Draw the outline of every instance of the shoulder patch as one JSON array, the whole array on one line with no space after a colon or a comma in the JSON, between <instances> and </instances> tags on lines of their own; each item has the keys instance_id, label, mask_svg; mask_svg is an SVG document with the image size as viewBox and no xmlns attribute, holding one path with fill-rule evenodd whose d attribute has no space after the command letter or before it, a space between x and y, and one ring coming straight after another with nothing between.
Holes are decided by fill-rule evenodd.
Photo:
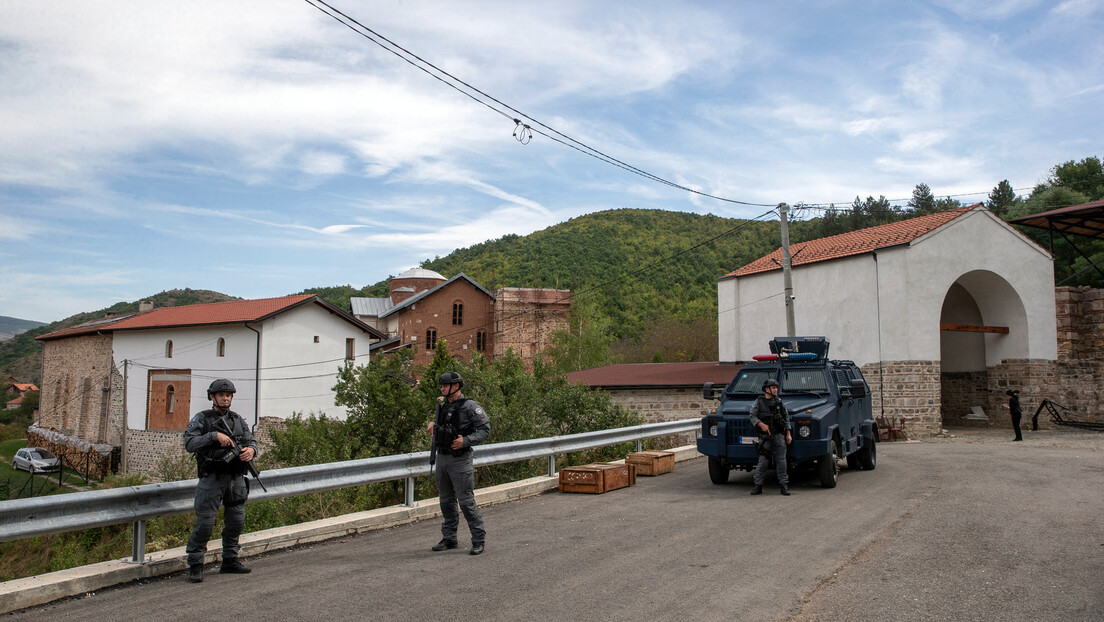
<instances>
[{"instance_id":1,"label":"shoulder patch","mask_svg":"<svg viewBox=\"0 0 1104 622\"><path fill-rule=\"evenodd\" d=\"M475 413L479 416L485 416L485 413L483 409L479 406L478 405L475 409Z\"/></svg>"}]
</instances>

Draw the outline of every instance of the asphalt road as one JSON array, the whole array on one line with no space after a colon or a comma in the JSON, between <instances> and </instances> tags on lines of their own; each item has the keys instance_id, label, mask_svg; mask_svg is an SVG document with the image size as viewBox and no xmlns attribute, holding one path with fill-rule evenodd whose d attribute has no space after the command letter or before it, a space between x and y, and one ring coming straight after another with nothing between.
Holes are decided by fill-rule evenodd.
<instances>
[{"instance_id":1,"label":"asphalt road","mask_svg":"<svg viewBox=\"0 0 1104 622\"><path fill-rule=\"evenodd\" d=\"M223 576L209 570L203 584L189 584L182 574L141 582L7 616L13 620L73 619L240 620L726 620L881 620L1104 620L1104 434L1061 430L1025 433L1027 441L1013 444L1004 432L924 442L880 444L876 471L843 471L837 489L822 489L812 475L793 482L793 497L781 497L770 478L765 495L750 498L751 474L735 473L727 486L711 485L702 459L679 463L674 473L655 478L638 478L636 486L598 496L555 493L483 509L488 529L487 553L469 557L467 547L439 554L428 549L440 538L437 521L428 521L254 558L251 576Z\"/></svg>"}]
</instances>

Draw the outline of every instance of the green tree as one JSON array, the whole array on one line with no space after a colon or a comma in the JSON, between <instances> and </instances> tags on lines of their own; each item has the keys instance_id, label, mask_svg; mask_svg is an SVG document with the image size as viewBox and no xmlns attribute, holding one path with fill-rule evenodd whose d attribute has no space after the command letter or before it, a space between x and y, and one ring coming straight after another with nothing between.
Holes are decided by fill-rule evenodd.
<instances>
[{"instance_id":1,"label":"green tree","mask_svg":"<svg viewBox=\"0 0 1104 622\"><path fill-rule=\"evenodd\" d=\"M551 344L544 353L550 358L554 370L564 373L616 363L618 359L611 355L610 348L617 340L611 321L597 309L591 298L582 297L573 299L567 329L553 332L551 336Z\"/></svg>"},{"instance_id":2,"label":"green tree","mask_svg":"<svg viewBox=\"0 0 1104 622\"><path fill-rule=\"evenodd\" d=\"M912 198L908 201L907 205L913 216L920 216L936 212L936 202L929 186L924 183L917 184L912 194Z\"/></svg>"},{"instance_id":3,"label":"green tree","mask_svg":"<svg viewBox=\"0 0 1104 622\"><path fill-rule=\"evenodd\" d=\"M1087 197L1090 201L1104 198L1104 167L1099 157L1091 156L1078 161L1071 160L1055 166L1051 169L1051 173L1046 185L1052 187L1064 187L1075 191Z\"/></svg>"},{"instance_id":4,"label":"green tree","mask_svg":"<svg viewBox=\"0 0 1104 622\"><path fill-rule=\"evenodd\" d=\"M376 456L408 453L426 445L423 430L432 413L432 401L422 392L413 391L414 377L412 366L413 353L406 349L390 356L378 356L367 365L346 364L339 372L337 383L334 387L336 404L346 407L350 439L355 439L354 453L366 456Z\"/></svg>"},{"instance_id":5,"label":"green tree","mask_svg":"<svg viewBox=\"0 0 1104 622\"><path fill-rule=\"evenodd\" d=\"M986 203L986 207L992 212L999 217L1004 218L1007 213L1019 200L1008 179L1000 181L989 194Z\"/></svg>"}]
</instances>

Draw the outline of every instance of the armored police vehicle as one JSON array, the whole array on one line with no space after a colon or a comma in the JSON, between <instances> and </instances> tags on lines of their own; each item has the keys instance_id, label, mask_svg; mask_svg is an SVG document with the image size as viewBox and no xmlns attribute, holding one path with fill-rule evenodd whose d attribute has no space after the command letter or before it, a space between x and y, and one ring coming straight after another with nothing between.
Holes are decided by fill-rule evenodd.
<instances>
[{"instance_id":1,"label":"armored police vehicle","mask_svg":"<svg viewBox=\"0 0 1104 622\"><path fill-rule=\"evenodd\" d=\"M772 378L780 383L780 398L788 411L793 442L787 447L790 472L801 466L815 466L822 486L829 488L837 486L840 459L845 458L850 469L875 469L877 428L873 419L868 387L857 365L851 361L828 359L829 341L828 337L777 337L769 342L770 353L753 357L754 362L744 365L730 383L722 390L710 383L703 385L703 398L720 401L718 407L703 418L700 437L697 441L698 451L707 456L710 479L715 484L727 483L731 469L754 470L759 458L757 450L761 438L749 421L749 412L757 397L763 394L763 382Z\"/></svg>"}]
</instances>

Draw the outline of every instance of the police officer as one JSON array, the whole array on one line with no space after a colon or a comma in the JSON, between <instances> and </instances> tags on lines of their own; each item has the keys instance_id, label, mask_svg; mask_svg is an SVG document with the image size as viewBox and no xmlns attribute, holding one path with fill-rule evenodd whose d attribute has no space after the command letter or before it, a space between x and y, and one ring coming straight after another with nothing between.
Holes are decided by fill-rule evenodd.
<instances>
[{"instance_id":1,"label":"police officer","mask_svg":"<svg viewBox=\"0 0 1104 622\"><path fill-rule=\"evenodd\" d=\"M439 376L439 389L441 394L434 421L429 424L427 430L433 436L436 449L436 479L443 518L442 539L432 550L441 551L458 547L457 529L459 522L458 504L467 522L472 540L471 555L480 555L485 549L485 532L482 517L474 499L474 472L472 447L486 440L490 433L489 418L479 404L461 394L463 380L457 372L449 371Z\"/></svg>"},{"instance_id":2,"label":"police officer","mask_svg":"<svg viewBox=\"0 0 1104 622\"><path fill-rule=\"evenodd\" d=\"M1019 397L1019 390L1009 389L1005 392L1009 399L1008 404L1002 404L1002 407L1010 411L1011 419L1015 434L1014 441L1023 441L1020 425L1022 413Z\"/></svg>"},{"instance_id":3,"label":"police officer","mask_svg":"<svg viewBox=\"0 0 1104 622\"><path fill-rule=\"evenodd\" d=\"M764 395L757 398L750 411L750 423L760 432L759 459L753 477L754 486L751 495L761 494L766 471L773 455L781 495L789 496L787 466L787 450L786 445L792 443L792 436L789 427L789 415L782 401L778 398L779 384L776 380L768 379L763 382L762 387Z\"/></svg>"},{"instance_id":4,"label":"police officer","mask_svg":"<svg viewBox=\"0 0 1104 622\"><path fill-rule=\"evenodd\" d=\"M208 387L207 395L214 407L196 414L185 430L184 441L186 450L194 455L197 462L199 482L196 489L194 504L197 520L186 547L190 582L202 582L204 558L220 504L225 507L222 535L222 559L220 573L248 574L252 569L238 561L240 534L244 525L244 507L249 491L244 475L247 470L247 463L256 457L258 448L249 427L241 417L229 408L236 390L232 382L226 379L217 379Z\"/></svg>"}]
</instances>

